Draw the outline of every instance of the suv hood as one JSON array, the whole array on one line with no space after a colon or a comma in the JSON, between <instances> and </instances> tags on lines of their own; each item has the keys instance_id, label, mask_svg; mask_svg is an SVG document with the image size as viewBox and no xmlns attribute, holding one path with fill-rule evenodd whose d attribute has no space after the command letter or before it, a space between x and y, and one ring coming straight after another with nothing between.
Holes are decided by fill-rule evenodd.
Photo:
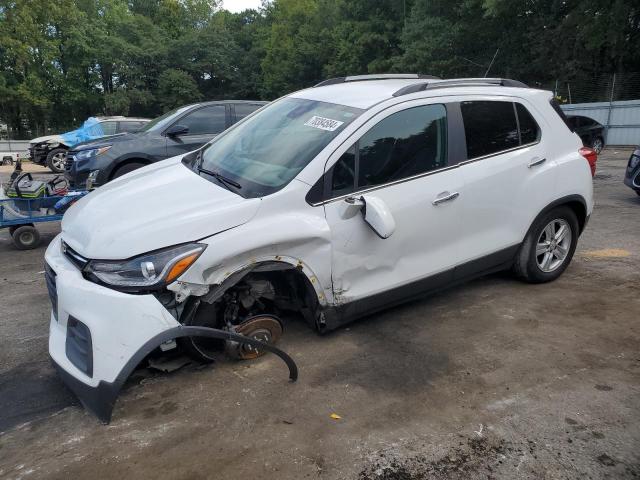
<instances>
[{"instance_id":1,"label":"suv hood","mask_svg":"<svg viewBox=\"0 0 640 480\"><path fill-rule=\"evenodd\" d=\"M246 199L201 177L182 164L179 156L139 169L113 181L82 198L65 213L62 223L62 238L78 253L90 259L125 259L158 249L201 239L232 228L247 222L256 214L261 202L258 198Z\"/></svg>"},{"instance_id":2,"label":"suv hood","mask_svg":"<svg viewBox=\"0 0 640 480\"><path fill-rule=\"evenodd\" d=\"M35 138L29 141L30 144L33 145L46 142L53 140L58 142L62 142L62 137L59 135L47 135L49 136L44 136Z\"/></svg>"},{"instance_id":3,"label":"suv hood","mask_svg":"<svg viewBox=\"0 0 640 480\"><path fill-rule=\"evenodd\" d=\"M76 144L72 146L73 151L83 150L97 148L107 145L112 145L127 142L139 138L139 133L122 133L113 135L102 137L95 139L84 141Z\"/></svg>"}]
</instances>

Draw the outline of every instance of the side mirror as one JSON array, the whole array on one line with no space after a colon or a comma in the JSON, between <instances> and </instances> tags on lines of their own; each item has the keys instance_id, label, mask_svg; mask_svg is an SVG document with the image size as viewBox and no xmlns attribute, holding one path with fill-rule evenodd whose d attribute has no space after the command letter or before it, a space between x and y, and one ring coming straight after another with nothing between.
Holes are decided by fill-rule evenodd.
<instances>
[{"instance_id":1,"label":"side mirror","mask_svg":"<svg viewBox=\"0 0 640 480\"><path fill-rule=\"evenodd\" d=\"M345 199L346 202L354 205L361 206L362 210L363 219L378 236L383 239L389 238L395 232L396 224L390 210L384 201L374 196L362 196L358 198L350 197Z\"/></svg>"},{"instance_id":2,"label":"side mirror","mask_svg":"<svg viewBox=\"0 0 640 480\"><path fill-rule=\"evenodd\" d=\"M172 126L166 131L166 135L172 137L183 135L187 134L189 131L189 127L182 125L177 124Z\"/></svg>"}]
</instances>

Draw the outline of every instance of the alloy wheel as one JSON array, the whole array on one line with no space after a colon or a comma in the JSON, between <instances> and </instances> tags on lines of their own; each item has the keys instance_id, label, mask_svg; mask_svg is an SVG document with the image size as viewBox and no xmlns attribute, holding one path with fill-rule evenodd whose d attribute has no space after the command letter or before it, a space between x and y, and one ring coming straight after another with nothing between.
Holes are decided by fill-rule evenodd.
<instances>
[{"instance_id":1,"label":"alloy wheel","mask_svg":"<svg viewBox=\"0 0 640 480\"><path fill-rule=\"evenodd\" d=\"M66 159L66 155L63 151L52 156L51 162L53 167L58 170L60 171L64 170L65 161Z\"/></svg>"},{"instance_id":2,"label":"alloy wheel","mask_svg":"<svg viewBox=\"0 0 640 480\"><path fill-rule=\"evenodd\" d=\"M600 154L602 152L603 148L603 142L600 138L596 138L593 142L592 149L598 154Z\"/></svg>"},{"instance_id":3,"label":"alloy wheel","mask_svg":"<svg viewBox=\"0 0 640 480\"><path fill-rule=\"evenodd\" d=\"M536 245L536 253L535 251L537 265L540 270L546 273L552 272L559 268L565 261L571 248L572 236L571 228L568 222L561 218L550 221L539 235Z\"/></svg>"}]
</instances>

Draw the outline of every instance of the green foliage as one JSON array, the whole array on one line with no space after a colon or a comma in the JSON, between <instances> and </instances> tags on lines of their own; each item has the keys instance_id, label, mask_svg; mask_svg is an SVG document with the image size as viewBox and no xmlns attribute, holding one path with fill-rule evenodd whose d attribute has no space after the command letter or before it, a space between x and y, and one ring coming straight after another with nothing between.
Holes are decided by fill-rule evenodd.
<instances>
[{"instance_id":1,"label":"green foliage","mask_svg":"<svg viewBox=\"0 0 640 480\"><path fill-rule=\"evenodd\" d=\"M158 82L157 96L164 111L172 109L182 105L199 101L202 97L199 91L196 83L190 75L183 71L173 69L169 69L160 74Z\"/></svg>"},{"instance_id":2,"label":"green foliage","mask_svg":"<svg viewBox=\"0 0 640 480\"><path fill-rule=\"evenodd\" d=\"M47 127L59 131L79 124L89 115L116 114L153 117L168 109L203 99L234 98L272 99L332 76L399 71L429 73L441 76L483 76L491 64L489 75L513 77L534 84L547 85L557 78L588 81L601 74L640 71L640 5L634 0L265 0L261 9L234 14L220 9L220 0L0 0L0 118L25 137Z\"/></svg>"}]
</instances>

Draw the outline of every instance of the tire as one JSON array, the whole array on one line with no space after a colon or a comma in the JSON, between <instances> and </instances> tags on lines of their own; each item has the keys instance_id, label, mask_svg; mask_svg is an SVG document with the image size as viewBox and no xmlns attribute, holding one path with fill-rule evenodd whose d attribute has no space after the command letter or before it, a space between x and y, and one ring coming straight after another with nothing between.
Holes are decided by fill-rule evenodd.
<instances>
[{"instance_id":1,"label":"tire","mask_svg":"<svg viewBox=\"0 0 640 480\"><path fill-rule=\"evenodd\" d=\"M542 283L556 280L568 266L574 254L579 234L579 225L575 213L568 206L555 208L539 216L531 226L523 243L519 250L513 267L517 276L529 283ZM559 235L562 230L566 232L561 239ZM549 240L550 232L553 239Z\"/></svg>"},{"instance_id":2,"label":"tire","mask_svg":"<svg viewBox=\"0 0 640 480\"><path fill-rule=\"evenodd\" d=\"M592 142L591 147L598 155L601 153L604 148L604 140L600 137L595 137Z\"/></svg>"},{"instance_id":3,"label":"tire","mask_svg":"<svg viewBox=\"0 0 640 480\"><path fill-rule=\"evenodd\" d=\"M34 226L27 225L21 226L14 231L12 236L15 247L20 250L26 250L35 249L39 245L40 241L40 234Z\"/></svg>"},{"instance_id":4,"label":"tire","mask_svg":"<svg viewBox=\"0 0 640 480\"><path fill-rule=\"evenodd\" d=\"M49 169L53 172L58 174L64 172L64 166L66 158L66 154L67 150L63 148L55 148L48 153L46 160L46 164Z\"/></svg>"},{"instance_id":5,"label":"tire","mask_svg":"<svg viewBox=\"0 0 640 480\"><path fill-rule=\"evenodd\" d=\"M130 163L120 166L115 172L112 177L112 179L115 179L140 168L145 166L147 165L143 163L133 162L135 163Z\"/></svg>"}]
</instances>

